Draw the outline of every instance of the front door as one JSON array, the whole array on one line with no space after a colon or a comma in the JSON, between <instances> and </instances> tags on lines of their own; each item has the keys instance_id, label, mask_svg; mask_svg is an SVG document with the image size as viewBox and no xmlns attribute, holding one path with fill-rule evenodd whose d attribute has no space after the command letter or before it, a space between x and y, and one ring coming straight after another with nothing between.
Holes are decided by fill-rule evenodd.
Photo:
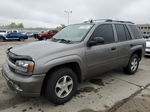
<instances>
[{"instance_id":1,"label":"front door","mask_svg":"<svg viewBox=\"0 0 150 112\"><path fill-rule=\"evenodd\" d=\"M88 67L87 72L88 73L86 77L91 77L110 70L116 67L117 66L116 64L118 52L118 50L116 46L114 35L112 24L103 24L99 26L98 26L93 33L90 40L88 41L92 40L93 37L103 37L104 39L104 44L95 45L90 47L87 47L86 50L87 69Z\"/></svg>"}]
</instances>

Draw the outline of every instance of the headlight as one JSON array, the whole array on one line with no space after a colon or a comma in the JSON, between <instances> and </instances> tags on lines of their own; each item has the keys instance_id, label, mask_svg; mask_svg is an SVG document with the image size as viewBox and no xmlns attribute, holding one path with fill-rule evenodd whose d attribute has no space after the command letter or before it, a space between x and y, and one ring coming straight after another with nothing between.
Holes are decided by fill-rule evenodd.
<instances>
[{"instance_id":1,"label":"headlight","mask_svg":"<svg viewBox=\"0 0 150 112\"><path fill-rule=\"evenodd\" d=\"M21 72L25 73L30 74L33 72L34 66L34 62L32 61L18 60L18 62L17 60L15 64L17 67L16 72Z\"/></svg>"}]
</instances>

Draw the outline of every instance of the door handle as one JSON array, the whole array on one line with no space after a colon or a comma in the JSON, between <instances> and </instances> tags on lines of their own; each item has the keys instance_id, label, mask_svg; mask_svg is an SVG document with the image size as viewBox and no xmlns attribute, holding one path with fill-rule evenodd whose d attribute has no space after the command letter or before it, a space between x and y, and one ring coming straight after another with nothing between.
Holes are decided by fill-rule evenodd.
<instances>
[{"instance_id":1,"label":"door handle","mask_svg":"<svg viewBox=\"0 0 150 112\"><path fill-rule=\"evenodd\" d=\"M111 50L116 50L116 47L112 47Z\"/></svg>"}]
</instances>

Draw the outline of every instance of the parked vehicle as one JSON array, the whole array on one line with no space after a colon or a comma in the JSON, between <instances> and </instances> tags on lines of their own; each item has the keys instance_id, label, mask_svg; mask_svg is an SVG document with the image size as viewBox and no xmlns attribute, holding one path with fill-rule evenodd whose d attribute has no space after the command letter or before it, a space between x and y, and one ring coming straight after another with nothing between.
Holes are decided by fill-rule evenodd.
<instances>
[{"instance_id":1,"label":"parked vehicle","mask_svg":"<svg viewBox=\"0 0 150 112\"><path fill-rule=\"evenodd\" d=\"M17 32L12 32L8 33L4 35L0 35L0 41L11 40L16 40L25 41L23 40L28 39L28 36L26 34L22 34Z\"/></svg>"},{"instance_id":2,"label":"parked vehicle","mask_svg":"<svg viewBox=\"0 0 150 112\"><path fill-rule=\"evenodd\" d=\"M3 30L0 30L0 35L4 35L7 34L7 31Z\"/></svg>"},{"instance_id":3,"label":"parked vehicle","mask_svg":"<svg viewBox=\"0 0 150 112\"><path fill-rule=\"evenodd\" d=\"M12 33L19 33L19 31L17 30L11 30Z\"/></svg>"},{"instance_id":4,"label":"parked vehicle","mask_svg":"<svg viewBox=\"0 0 150 112\"><path fill-rule=\"evenodd\" d=\"M36 35L35 35L37 39L38 37L38 40L46 40L51 38L59 31L57 30L50 30L47 32L40 33Z\"/></svg>"},{"instance_id":5,"label":"parked vehicle","mask_svg":"<svg viewBox=\"0 0 150 112\"><path fill-rule=\"evenodd\" d=\"M26 32L25 34L29 37L34 37L34 32Z\"/></svg>"},{"instance_id":6,"label":"parked vehicle","mask_svg":"<svg viewBox=\"0 0 150 112\"><path fill-rule=\"evenodd\" d=\"M149 34L143 34L143 38L146 39L148 39L150 36Z\"/></svg>"},{"instance_id":7,"label":"parked vehicle","mask_svg":"<svg viewBox=\"0 0 150 112\"><path fill-rule=\"evenodd\" d=\"M87 79L92 78L100 74L113 69L119 68L123 68L124 72L130 75L134 74L137 70L141 59L144 54L145 48L145 41L142 36L141 32L139 30L136 25L130 22L122 21L109 20L101 21L93 21L86 21L88 22L78 24L70 25L63 29L58 33L50 40L31 43L13 48L9 48L7 52L7 63L3 65L2 73L9 85L18 93L24 96L39 96L42 92L46 96L48 100L56 104L60 104L64 103L68 101L73 97L76 92L79 83Z\"/></svg>"},{"instance_id":8,"label":"parked vehicle","mask_svg":"<svg viewBox=\"0 0 150 112\"><path fill-rule=\"evenodd\" d=\"M150 56L150 38L149 38L147 39L146 40L146 45L145 54L146 56Z\"/></svg>"}]
</instances>

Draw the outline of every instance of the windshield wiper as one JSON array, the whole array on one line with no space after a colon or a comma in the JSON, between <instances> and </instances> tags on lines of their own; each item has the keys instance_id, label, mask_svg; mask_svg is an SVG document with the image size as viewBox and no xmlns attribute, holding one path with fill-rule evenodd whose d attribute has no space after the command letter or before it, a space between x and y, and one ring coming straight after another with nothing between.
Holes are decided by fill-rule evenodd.
<instances>
[{"instance_id":1,"label":"windshield wiper","mask_svg":"<svg viewBox=\"0 0 150 112\"><path fill-rule=\"evenodd\" d=\"M55 38L54 38L50 39L55 42L59 40Z\"/></svg>"},{"instance_id":2,"label":"windshield wiper","mask_svg":"<svg viewBox=\"0 0 150 112\"><path fill-rule=\"evenodd\" d=\"M71 41L72 40L60 39L52 38L52 41L56 42L59 41L61 43L70 43Z\"/></svg>"},{"instance_id":3,"label":"windshield wiper","mask_svg":"<svg viewBox=\"0 0 150 112\"><path fill-rule=\"evenodd\" d=\"M71 41L70 40L60 39L59 39L61 43L70 43Z\"/></svg>"}]
</instances>

